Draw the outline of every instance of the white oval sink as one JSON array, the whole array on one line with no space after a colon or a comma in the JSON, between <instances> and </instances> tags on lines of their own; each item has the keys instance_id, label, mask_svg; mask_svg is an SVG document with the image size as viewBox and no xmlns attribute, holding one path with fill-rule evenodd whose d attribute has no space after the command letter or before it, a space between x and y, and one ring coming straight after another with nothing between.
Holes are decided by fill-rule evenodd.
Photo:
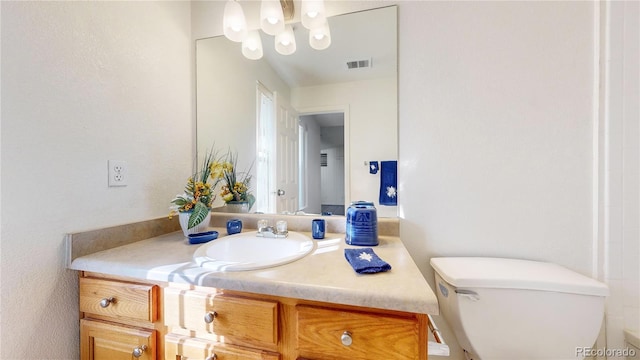
<instances>
[{"instance_id":1,"label":"white oval sink","mask_svg":"<svg viewBox=\"0 0 640 360\"><path fill-rule=\"evenodd\" d=\"M305 235L290 231L287 237L280 238L258 237L256 231L252 231L226 236L202 245L194 252L194 260L199 266L218 271L241 271L262 269L281 265L295 261L312 252L315 248L315 242Z\"/></svg>"}]
</instances>

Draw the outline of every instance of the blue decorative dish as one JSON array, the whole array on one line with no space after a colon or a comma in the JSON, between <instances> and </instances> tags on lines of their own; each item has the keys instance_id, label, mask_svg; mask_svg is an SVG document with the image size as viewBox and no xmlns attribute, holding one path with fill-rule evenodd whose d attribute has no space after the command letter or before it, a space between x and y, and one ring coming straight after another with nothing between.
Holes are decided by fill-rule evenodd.
<instances>
[{"instance_id":1,"label":"blue decorative dish","mask_svg":"<svg viewBox=\"0 0 640 360\"><path fill-rule=\"evenodd\" d=\"M205 232L193 234L189 234L188 236L189 242L191 244L200 244L205 243L218 238L218 232L216 231L209 231Z\"/></svg>"}]
</instances>

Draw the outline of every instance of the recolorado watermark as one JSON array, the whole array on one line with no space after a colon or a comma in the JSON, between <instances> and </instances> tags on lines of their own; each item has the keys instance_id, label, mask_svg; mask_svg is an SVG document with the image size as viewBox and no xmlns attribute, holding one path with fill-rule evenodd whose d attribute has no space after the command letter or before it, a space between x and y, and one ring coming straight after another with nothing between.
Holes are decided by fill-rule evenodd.
<instances>
[{"instance_id":1,"label":"recolorado watermark","mask_svg":"<svg viewBox=\"0 0 640 360\"><path fill-rule=\"evenodd\" d=\"M576 356L589 357L632 357L636 355L636 350L632 348L617 349L615 348L601 348L597 349L586 347L576 347Z\"/></svg>"}]
</instances>

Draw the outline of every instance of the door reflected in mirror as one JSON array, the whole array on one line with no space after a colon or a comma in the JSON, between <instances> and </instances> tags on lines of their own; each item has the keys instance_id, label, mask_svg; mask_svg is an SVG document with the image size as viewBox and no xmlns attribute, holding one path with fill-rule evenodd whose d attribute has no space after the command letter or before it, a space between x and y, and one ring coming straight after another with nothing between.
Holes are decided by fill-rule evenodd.
<instances>
[{"instance_id":1,"label":"door reflected in mirror","mask_svg":"<svg viewBox=\"0 0 640 360\"><path fill-rule=\"evenodd\" d=\"M229 148L238 153L238 167L247 169L255 161L253 187L257 200L253 210L268 213L323 213L344 214L344 210L352 201L365 200L375 202L380 217L397 217L396 206L383 206L378 203L381 176L369 174L368 161L397 160L397 10L395 6L335 16L328 19L332 34L332 44L328 49L320 51L309 48L307 31L298 24L292 24L298 45L295 54L285 56L277 53L272 44L275 37L263 34L264 57L259 60L248 60L242 56L239 43L231 42L223 36L196 40L196 105L198 154L203 154L212 146L225 150ZM347 62L367 60L367 67L349 69ZM283 127L293 132L283 133ZM215 206L223 205L219 198Z\"/></svg>"},{"instance_id":2,"label":"door reflected in mirror","mask_svg":"<svg viewBox=\"0 0 640 360\"><path fill-rule=\"evenodd\" d=\"M316 213L330 213L334 215L345 215L345 172L344 145L345 141L344 124L344 113L339 111L334 113L306 114L300 114L301 138L301 154L307 167L306 171L302 172L301 176L310 189L319 189L319 191L308 192L301 189L300 194L307 194L306 205L307 212Z\"/></svg>"}]
</instances>

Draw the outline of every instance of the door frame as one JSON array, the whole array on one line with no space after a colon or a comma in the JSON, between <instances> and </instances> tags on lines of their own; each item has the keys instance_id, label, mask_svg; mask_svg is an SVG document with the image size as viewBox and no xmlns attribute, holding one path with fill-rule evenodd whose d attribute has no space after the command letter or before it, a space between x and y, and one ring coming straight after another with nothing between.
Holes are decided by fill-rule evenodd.
<instances>
[{"instance_id":1,"label":"door frame","mask_svg":"<svg viewBox=\"0 0 640 360\"><path fill-rule=\"evenodd\" d=\"M332 113L344 113L344 178L345 176L344 185L344 192L345 198L344 209L346 215L346 209L351 201L350 191L351 175L350 167L351 169L350 142L350 108L349 104L339 104L335 105L331 105L297 108L298 114L299 117L307 115L312 115Z\"/></svg>"}]
</instances>

